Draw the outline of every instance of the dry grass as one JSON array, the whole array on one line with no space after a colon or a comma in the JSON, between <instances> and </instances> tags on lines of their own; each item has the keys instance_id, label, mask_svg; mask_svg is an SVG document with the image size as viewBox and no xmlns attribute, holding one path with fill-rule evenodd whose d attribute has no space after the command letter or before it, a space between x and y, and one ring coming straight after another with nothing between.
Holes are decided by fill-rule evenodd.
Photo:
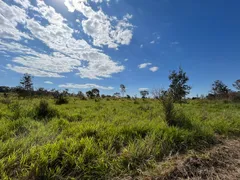
<instances>
[{"instance_id":1,"label":"dry grass","mask_svg":"<svg viewBox=\"0 0 240 180\"><path fill-rule=\"evenodd\" d=\"M142 177L135 178L135 179L154 180L180 180L185 179L198 180L202 179L213 180L219 179L224 180L240 180L240 139L236 139L232 140L226 140L211 149L201 153L192 152L187 155L176 155L172 157L168 158L163 162L158 165L153 171L144 172Z\"/></svg>"}]
</instances>

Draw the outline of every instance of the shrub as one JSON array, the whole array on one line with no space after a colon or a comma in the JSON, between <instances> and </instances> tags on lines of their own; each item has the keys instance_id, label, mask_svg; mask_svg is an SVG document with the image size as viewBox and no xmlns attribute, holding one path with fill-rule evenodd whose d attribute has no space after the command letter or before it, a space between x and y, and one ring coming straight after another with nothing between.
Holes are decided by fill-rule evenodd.
<instances>
[{"instance_id":1,"label":"shrub","mask_svg":"<svg viewBox=\"0 0 240 180\"><path fill-rule=\"evenodd\" d=\"M35 118L40 119L52 118L58 115L58 114L57 110L52 108L53 107L50 107L48 102L45 100L41 100L38 106L35 107Z\"/></svg>"},{"instance_id":2,"label":"shrub","mask_svg":"<svg viewBox=\"0 0 240 180\"><path fill-rule=\"evenodd\" d=\"M18 102L16 103L10 104L9 108L13 113L12 118L15 120L20 118L21 116L21 106Z\"/></svg>"},{"instance_id":3,"label":"shrub","mask_svg":"<svg viewBox=\"0 0 240 180\"><path fill-rule=\"evenodd\" d=\"M54 94L54 99L55 97L56 101L55 103L58 105L64 104L68 104L68 99L67 98L68 92L66 91L60 92L56 91Z\"/></svg>"},{"instance_id":4,"label":"shrub","mask_svg":"<svg viewBox=\"0 0 240 180\"><path fill-rule=\"evenodd\" d=\"M161 101L163 106L164 116L165 114L165 120L168 125L171 126L175 125L174 121L176 117L176 112L175 114L173 99L171 95L167 95L163 97L162 97Z\"/></svg>"}]
</instances>

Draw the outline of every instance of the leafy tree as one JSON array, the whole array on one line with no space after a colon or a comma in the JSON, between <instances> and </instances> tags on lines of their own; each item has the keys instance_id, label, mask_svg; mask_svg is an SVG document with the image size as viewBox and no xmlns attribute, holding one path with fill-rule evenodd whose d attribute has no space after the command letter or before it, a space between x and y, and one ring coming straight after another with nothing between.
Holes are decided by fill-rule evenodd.
<instances>
[{"instance_id":1,"label":"leafy tree","mask_svg":"<svg viewBox=\"0 0 240 180\"><path fill-rule=\"evenodd\" d=\"M92 92L92 90L91 92L90 90L86 92L87 97L92 99L94 96Z\"/></svg>"},{"instance_id":2,"label":"leafy tree","mask_svg":"<svg viewBox=\"0 0 240 180\"><path fill-rule=\"evenodd\" d=\"M149 95L149 91L145 90L141 90L143 91L140 91L140 93L143 99L146 98L147 95Z\"/></svg>"},{"instance_id":3,"label":"leafy tree","mask_svg":"<svg viewBox=\"0 0 240 180\"><path fill-rule=\"evenodd\" d=\"M171 82L170 86L169 87L169 91L172 95L174 101L176 102L176 101L180 102L186 95L190 93L191 88L190 86L185 83L187 83L189 79L186 74L180 66L178 73L175 70L171 72L170 76L169 74L169 79Z\"/></svg>"},{"instance_id":4,"label":"leafy tree","mask_svg":"<svg viewBox=\"0 0 240 180\"><path fill-rule=\"evenodd\" d=\"M230 91L230 89L226 86L228 85L225 85L222 81L218 80L216 80L212 85L212 91L213 95L215 95L217 97L226 97Z\"/></svg>"},{"instance_id":5,"label":"leafy tree","mask_svg":"<svg viewBox=\"0 0 240 180\"><path fill-rule=\"evenodd\" d=\"M22 88L27 91L32 91L33 89L32 76L29 74L24 74L24 75L20 82Z\"/></svg>"},{"instance_id":6,"label":"leafy tree","mask_svg":"<svg viewBox=\"0 0 240 180\"><path fill-rule=\"evenodd\" d=\"M239 79L235 81L233 85L233 87L235 87L239 92L240 90L240 79Z\"/></svg>"},{"instance_id":7,"label":"leafy tree","mask_svg":"<svg viewBox=\"0 0 240 180\"><path fill-rule=\"evenodd\" d=\"M100 91L98 89L94 88L93 90L92 88L92 92L94 96L95 97L100 97Z\"/></svg>"},{"instance_id":8,"label":"leafy tree","mask_svg":"<svg viewBox=\"0 0 240 180\"><path fill-rule=\"evenodd\" d=\"M124 96L125 91L126 93L126 89L125 85L121 84L120 87L122 95L123 98Z\"/></svg>"}]
</instances>

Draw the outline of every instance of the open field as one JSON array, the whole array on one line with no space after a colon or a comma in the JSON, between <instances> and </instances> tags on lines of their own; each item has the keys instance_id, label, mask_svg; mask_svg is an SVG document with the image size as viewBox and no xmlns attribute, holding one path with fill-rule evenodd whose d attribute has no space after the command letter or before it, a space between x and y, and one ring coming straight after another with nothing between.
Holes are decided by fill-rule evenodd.
<instances>
[{"instance_id":1,"label":"open field","mask_svg":"<svg viewBox=\"0 0 240 180\"><path fill-rule=\"evenodd\" d=\"M166 156L173 155L177 153L184 153L190 150L198 150L207 148L218 143L218 138L233 137L238 137L240 134L240 104L224 101L190 100L186 103L182 104L175 104L175 109L180 125L173 127L168 126L164 120L164 114L162 105L158 100L148 99L138 99L134 100L122 99L79 100L78 98L70 98L68 104L59 105L55 105L54 100L49 98L45 99L50 103L50 110L47 116L42 117L38 107L39 107L40 98L28 99L18 99L11 96L7 101L2 96L0 106L0 179L105 179L122 178L127 176L138 177L144 172L149 169L154 169Z\"/></svg>"}]
</instances>

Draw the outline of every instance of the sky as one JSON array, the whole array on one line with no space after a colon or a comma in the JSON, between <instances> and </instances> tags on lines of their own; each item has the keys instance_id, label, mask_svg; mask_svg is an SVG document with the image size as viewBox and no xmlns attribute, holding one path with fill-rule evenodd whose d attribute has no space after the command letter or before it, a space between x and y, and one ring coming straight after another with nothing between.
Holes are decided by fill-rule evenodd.
<instances>
[{"instance_id":1,"label":"sky","mask_svg":"<svg viewBox=\"0 0 240 180\"><path fill-rule=\"evenodd\" d=\"M240 39L239 2L235 0L201 0L195 1L189 0L77 0L0 0L0 85L11 86L17 86L24 73L32 74L35 88L43 87L47 89L68 89L72 92L85 91L94 88L98 88L101 94L112 94L120 91L119 85L123 83L126 87L127 94L139 96L139 90L146 89L150 91L155 88L168 88L169 84L168 75L172 70L176 70L181 66L190 78L188 83L192 88L190 96L206 94L210 91L212 83L216 80L221 80L231 88L234 81L240 78Z\"/></svg>"}]
</instances>

